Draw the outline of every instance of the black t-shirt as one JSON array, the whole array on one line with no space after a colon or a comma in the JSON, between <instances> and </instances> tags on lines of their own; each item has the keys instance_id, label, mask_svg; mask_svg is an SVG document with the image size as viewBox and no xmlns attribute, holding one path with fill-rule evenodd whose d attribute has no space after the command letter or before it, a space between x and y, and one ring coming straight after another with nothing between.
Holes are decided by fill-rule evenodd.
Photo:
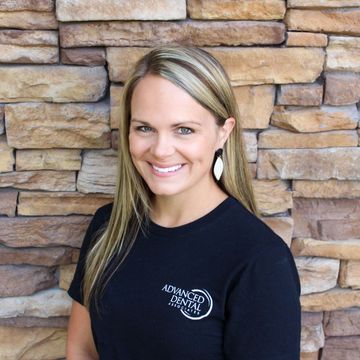
<instances>
[{"instance_id":1,"label":"black t-shirt","mask_svg":"<svg viewBox=\"0 0 360 360\"><path fill-rule=\"evenodd\" d=\"M203 217L181 226L167 228L151 222L148 237L140 231L132 250L107 285L101 305L103 310L101 320L90 307L91 325L95 343L101 360L245 360L300 360L301 311L300 302L300 281L294 259L286 243L267 226L233 197L229 197ZM111 202L97 210L88 228L81 248L79 261L68 294L83 305L80 284L83 272L83 263L91 235L109 218L112 207Z\"/></svg>"}]
</instances>

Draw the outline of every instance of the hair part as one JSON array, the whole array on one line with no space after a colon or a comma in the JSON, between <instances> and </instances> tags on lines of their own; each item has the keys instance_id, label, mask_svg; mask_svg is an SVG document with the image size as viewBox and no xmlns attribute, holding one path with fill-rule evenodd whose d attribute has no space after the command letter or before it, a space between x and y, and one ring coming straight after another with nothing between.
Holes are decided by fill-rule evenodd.
<instances>
[{"instance_id":1,"label":"hair part","mask_svg":"<svg viewBox=\"0 0 360 360\"><path fill-rule=\"evenodd\" d=\"M218 184L222 190L242 203L244 207L256 216L260 217L254 195L251 176L246 156L238 107L229 77L219 62L210 54L203 49L191 46L173 45L162 45L154 48L136 62L124 85L120 106L118 160L115 192L113 206L110 218L92 237L93 246L89 248L86 257L83 284L84 305L89 309L91 301L95 300L95 307L99 311L98 303L109 280L128 255L135 241L139 231L146 232L149 221L151 191L133 165L129 149L129 132L131 112L131 100L135 87L147 74L158 75L170 81L183 89L205 108L212 113L218 125L222 126L228 117L235 118L235 125L223 147L224 172Z\"/></svg>"}]
</instances>

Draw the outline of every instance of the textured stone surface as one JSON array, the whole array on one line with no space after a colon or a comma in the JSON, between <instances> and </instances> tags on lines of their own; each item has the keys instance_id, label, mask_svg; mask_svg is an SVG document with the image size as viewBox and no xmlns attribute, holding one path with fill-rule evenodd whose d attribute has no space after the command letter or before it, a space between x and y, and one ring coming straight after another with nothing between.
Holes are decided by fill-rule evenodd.
<instances>
[{"instance_id":1,"label":"textured stone surface","mask_svg":"<svg viewBox=\"0 0 360 360\"><path fill-rule=\"evenodd\" d=\"M9 172L0 174L0 188L5 187L14 187L19 189L36 190L63 191L75 191L76 171L58 171L44 170L42 171L29 171Z\"/></svg>"},{"instance_id":2,"label":"textured stone surface","mask_svg":"<svg viewBox=\"0 0 360 360\"><path fill-rule=\"evenodd\" d=\"M153 0L149 2L145 2L140 0L133 0L130 2L126 0L107 0L105 4L99 6L99 0L76 0L72 1L64 0L57 0L56 5L56 12L57 18L61 21L79 21L102 20L129 20L133 19L146 20L163 20L182 19L186 17L186 0L179 0L175 2L172 0Z\"/></svg>"},{"instance_id":3,"label":"textured stone surface","mask_svg":"<svg viewBox=\"0 0 360 360\"><path fill-rule=\"evenodd\" d=\"M257 158L257 139L256 134L255 132L247 131L243 131L243 136L247 161L250 162L256 162Z\"/></svg>"},{"instance_id":4,"label":"textured stone surface","mask_svg":"<svg viewBox=\"0 0 360 360\"><path fill-rule=\"evenodd\" d=\"M110 87L110 128L113 129L118 129L119 127L120 116L121 110L120 106L122 93L123 91L123 87L121 86L113 85L113 83Z\"/></svg>"},{"instance_id":5,"label":"textured stone surface","mask_svg":"<svg viewBox=\"0 0 360 360\"><path fill-rule=\"evenodd\" d=\"M321 47L326 47L328 42L327 36L324 34L313 33L305 32L287 32L287 36L286 45L289 46L298 46Z\"/></svg>"},{"instance_id":6,"label":"textured stone surface","mask_svg":"<svg viewBox=\"0 0 360 360\"><path fill-rule=\"evenodd\" d=\"M38 12L25 10L23 11L19 11L9 12L0 10L0 28L31 29L58 29L58 23L53 12Z\"/></svg>"},{"instance_id":7,"label":"textured stone surface","mask_svg":"<svg viewBox=\"0 0 360 360\"><path fill-rule=\"evenodd\" d=\"M77 178L77 190L84 193L97 193L114 194L115 189L116 171L118 159L116 150L111 149L106 150L90 150L84 151L82 166Z\"/></svg>"},{"instance_id":8,"label":"textured stone surface","mask_svg":"<svg viewBox=\"0 0 360 360\"><path fill-rule=\"evenodd\" d=\"M36 292L56 285L57 281L55 274L55 268L43 267L44 266L22 265L23 266L15 265L0 265L0 297L6 297L30 295ZM9 284L16 284L16 286L9 286Z\"/></svg>"},{"instance_id":9,"label":"textured stone surface","mask_svg":"<svg viewBox=\"0 0 360 360\"><path fill-rule=\"evenodd\" d=\"M54 7L54 0L15 0L17 1L11 0L2 0L0 3L0 10L3 11L19 11L23 10L40 11L52 11Z\"/></svg>"},{"instance_id":10,"label":"textured stone surface","mask_svg":"<svg viewBox=\"0 0 360 360\"><path fill-rule=\"evenodd\" d=\"M323 348L321 360L331 360L335 359L352 360L358 358L359 354L360 344L360 336L351 336L349 337L330 337L326 339L324 348Z\"/></svg>"},{"instance_id":11,"label":"textured stone surface","mask_svg":"<svg viewBox=\"0 0 360 360\"><path fill-rule=\"evenodd\" d=\"M30 46L6 45L0 44L0 63L12 63L27 64L32 63L37 64L53 64L58 62L59 58L59 52L57 47L36 46L30 47Z\"/></svg>"},{"instance_id":12,"label":"textured stone surface","mask_svg":"<svg viewBox=\"0 0 360 360\"><path fill-rule=\"evenodd\" d=\"M360 335L360 308L349 308L349 309L333 311L324 313L324 331L327 336L343 336Z\"/></svg>"},{"instance_id":13,"label":"textured stone surface","mask_svg":"<svg viewBox=\"0 0 360 360\"><path fill-rule=\"evenodd\" d=\"M324 58L324 50L317 48L264 48L260 47L254 48L208 47L204 49L213 55L221 62L228 73L233 86L264 84L303 82L313 82L320 74L323 68ZM140 47L134 48L109 47L107 50L107 60L109 64L109 74L110 80L117 82L124 81L127 77L130 69L134 63L143 55L147 53L149 49Z\"/></svg>"},{"instance_id":14,"label":"textured stone surface","mask_svg":"<svg viewBox=\"0 0 360 360\"><path fill-rule=\"evenodd\" d=\"M360 148L340 148L316 149L282 149L258 150L258 163L257 174L259 179L297 179L320 180L336 179L341 180L360 180L360 167L358 166L360 159Z\"/></svg>"},{"instance_id":15,"label":"textured stone surface","mask_svg":"<svg viewBox=\"0 0 360 360\"><path fill-rule=\"evenodd\" d=\"M76 268L76 264L70 264L68 265L64 265L60 267L59 278L59 287L67 291L69 289L72 279L73 279Z\"/></svg>"},{"instance_id":16,"label":"textured stone surface","mask_svg":"<svg viewBox=\"0 0 360 360\"><path fill-rule=\"evenodd\" d=\"M5 106L5 112L8 144L16 148L106 148L110 147L109 104L102 102L94 104L61 104L33 103L11 104Z\"/></svg>"},{"instance_id":17,"label":"textured stone surface","mask_svg":"<svg viewBox=\"0 0 360 360\"><path fill-rule=\"evenodd\" d=\"M330 289L336 286L340 265L340 260L336 259L330 259L315 257L299 257L295 259L296 264L299 274L301 282L301 295L325 291Z\"/></svg>"},{"instance_id":18,"label":"textured stone surface","mask_svg":"<svg viewBox=\"0 0 360 360\"><path fill-rule=\"evenodd\" d=\"M358 260L350 260L346 261L342 261L339 276L339 285L344 288L360 289L360 261Z\"/></svg>"},{"instance_id":19,"label":"textured stone surface","mask_svg":"<svg viewBox=\"0 0 360 360\"><path fill-rule=\"evenodd\" d=\"M319 293L304 295L300 298L302 310L307 311L331 311L360 305L360 290L355 290L343 289L336 287L333 289Z\"/></svg>"},{"instance_id":20,"label":"textured stone surface","mask_svg":"<svg viewBox=\"0 0 360 360\"><path fill-rule=\"evenodd\" d=\"M269 125L270 117L274 108L275 92L275 85L259 85L257 86L245 86L233 87L233 89L239 109L241 125L243 129L250 129L267 128Z\"/></svg>"},{"instance_id":21,"label":"textured stone surface","mask_svg":"<svg viewBox=\"0 0 360 360\"><path fill-rule=\"evenodd\" d=\"M310 106L319 106L322 104L323 92L323 85L319 83L314 83L310 84L296 84L282 85L278 87L277 92L277 104L282 105L287 105Z\"/></svg>"},{"instance_id":22,"label":"textured stone surface","mask_svg":"<svg viewBox=\"0 0 360 360\"><path fill-rule=\"evenodd\" d=\"M20 192L18 203L18 215L28 216L53 215L87 214L92 214L100 207L112 201L113 197L101 194L87 195L75 192L33 192Z\"/></svg>"},{"instance_id":23,"label":"textured stone surface","mask_svg":"<svg viewBox=\"0 0 360 360\"><path fill-rule=\"evenodd\" d=\"M284 23L259 21L232 21L228 22L220 21L189 21L168 22L164 21L150 22L129 21L80 23L62 24L60 28L61 47L99 46L143 46L152 47L160 44L179 43L183 43L187 45L206 46L210 46L229 45L278 44L283 42L285 38L285 28Z\"/></svg>"},{"instance_id":24,"label":"textured stone surface","mask_svg":"<svg viewBox=\"0 0 360 360\"><path fill-rule=\"evenodd\" d=\"M16 171L33 170L79 170L81 166L81 149L54 149L32 150L22 150L20 149L16 151Z\"/></svg>"},{"instance_id":25,"label":"textured stone surface","mask_svg":"<svg viewBox=\"0 0 360 360\"><path fill-rule=\"evenodd\" d=\"M67 216L60 216L56 217L52 216L26 217L18 217L7 219L0 216L0 243L7 246L14 247L36 247L43 248L51 246L65 246L80 247L82 243L86 230L92 217L90 216L71 215Z\"/></svg>"},{"instance_id":26,"label":"textured stone surface","mask_svg":"<svg viewBox=\"0 0 360 360\"><path fill-rule=\"evenodd\" d=\"M295 180L292 182L293 188L293 197L320 198L350 198L360 197L360 181L353 180L338 180L332 179L330 180L321 181L301 180Z\"/></svg>"},{"instance_id":27,"label":"textured stone surface","mask_svg":"<svg viewBox=\"0 0 360 360\"><path fill-rule=\"evenodd\" d=\"M9 172L13 170L13 166L15 162L14 151L12 147L8 145L6 138L3 134L1 137L0 135L0 172Z\"/></svg>"},{"instance_id":28,"label":"textured stone surface","mask_svg":"<svg viewBox=\"0 0 360 360\"><path fill-rule=\"evenodd\" d=\"M302 325L301 330L301 346L300 344L302 355L304 352L312 354L315 353L324 346L325 338L323 328L321 322L320 324L310 325ZM307 357L304 359L301 355L301 360L309 359L318 360L318 357Z\"/></svg>"},{"instance_id":29,"label":"textured stone surface","mask_svg":"<svg viewBox=\"0 0 360 360\"><path fill-rule=\"evenodd\" d=\"M292 200L291 191L288 191L288 185L286 182L277 180L254 180L253 184L255 195L260 211L264 215L268 215L285 212L292 207Z\"/></svg>"},{"instance_id":30,"label":"textured stone surface","mask_svg":"<svg viewBox=\"0 0 360 360\"><path fill-rule=\"evenodd\" d=\"M66 329L52 328L43 328L39 327L31 328L22 328L7 326L0 326L0 333L1 342L0 355L1 360L35 360L55 360L63 358L66 352L66 344L67 334Z\"/></svg>"},{"instance_id":31,"label":"textured stone surface","mask_svg":"<svg viewBox=\"0 0 360 360\"><path fill-rule=\"evenodd\" d=\"M0 44L5 45L11 45L34 46L38 45L45 46L58 46L58 31L34 30L20 30L12 29L10 30L0 30Z\"/></svg>"},{"instance_id":32,"label":"textured stone surface","mask_svg":"<svg viewBox=\"0 0 360 360\"><path fill-rule=\"evenodd\" d=\"M107 81L107 74L104 67L58 66L53 66L49 65L39 66L22 65L14 67L0 66L0 77L2 80L0 83L0 102L40 101L67 102L75 102L85 101L94 102L103 97L106 89ZM88 86L83 86L85 81Z\"/></svg>"},{"instance_id":33,"label":"textured stone surface","mask_svg":"<svg viewBox=\"0 0 360 360\"><path fill-rule=\"evenodd\" d=\"M264 2L263 0L240 0L242 1L234 0L226 1L226 3L215 0L188 0L187 4L190 18L197 19L249 19L258 20L283 19L286 9L285 1L281 0L268 0Z\"/></svg>"},{"instance_id":34,"label":"textured stone surface","mask_svg":"<svg viewBox=\"0 0 360 360\"><path fill-rule=\"evenodd\" d=\"M315 10L291 9L286 12L285 21L289 30L297 30L319 32L332 33L348 35L360 35L360 24L359 20L360 12L360 8L355 8L351 9L329 9Z\"/></svg>"},{"instance_id":35,"label":"textured stone surface","mask_svg":"<svg viewBox=\"0 0 360 360\"><path fill-rule=\"evenodd\" d=\"M259 133L258 148L317 148L340 147L340 146L345 147L357 146L359 139L359 137L356 131L338 130L340 131L327 131L316 133L295 133L291 131L272 128Z\"/></svg>"},{"instance_id":36,"label":"textured stone surface","mask_svg":"<svg viewBox=\"0 0 360 360\"><path fill-rule=\"evenodd\" d=\"M34 317L24 317L4 318L0 318L0 326L5 326L23 328L40 327L63 328L67 328L69 318L64 316L57 317L42 318Z\"/></svg>"},{"instance_id":37,"label":"textured stone surface","mask_svg":"<svg viewBox=\"0 0 360 360\"><path fill-rule=\"evenodd\" d=\"M347 259L360 260L360 240L355 239L351 240L317 240L309 238L293 238L291 245L291 250L294 256L310 256L327 257L340 259L344 260Z\"/></svg>"},{"instance_id":38,"label":"textured stone surface","mask_svg":"<svg viewBox=\"0 0 360 360\"><path fill-rule=\"evenodd\" d=\"M350 37L330 36L328 48L327 46L326 51L326 55L327 53L325 68L327 70L336 70L351 71L360 72L360 37ZM360 8L359 13L358 17L360 17ZM359 25L360 28L360 21L358 21Z\"/></svg>"},{"instance_id":39,"label":"textured stone surface","mask_svg":"<svg viewBox=\"0 0 360 360\"><path fill-rule=\"evenodd\" d=\"M325 75L326 82L324 103L332 105L344 105L356 103L360 100L360 73L342 72L327 72Z\"/></svg>"},{"instance_id":40,"label":"textured stone surface","mask_svg":"<svg viewBox=\"0 0 360 360\"><path fill-rule=\"evenodd\" d=\"M83 65L88 66L105 65L106 62L105 57L105 49L101 48L79 48L77 49L61 49L61 63L66 64Z\"/></svg>"},{"instance_id":41,"label":"textured stone surface","mask_svg":"<svg viewBox=\"0 0 360 360\"><path fill-rule=\"evenodd\" d=\"M355 105L350 105L346 106L330 106L314 107L302 109L292 109L281 111L275 111L271 118L271 124L282 128L297 132L316 132L332 130L349 129L355 129L360 118L359 114Z\"/></svg>"},{"instance_id":42,"label":"textured stone surface","mask_svg":"<svg viewBox=\"0 0 360 360\"><path fill-rule=\"evenodd\" d=\"M295 222L294 237L311 237L315 239L328 240L337 240L360 239L360 211L359 213L360 202L360 198L348 199L319 199L293 198L293 204L292 215Z\"/></svg>"},{"instance_id":43,"label":"textured stone surface","mask_svg":"<svg viewBox=\"0 0 360 360\"><path fill-rule=\"evenodd\" d=\"M279 236L283 239L286 244L290 247L292 237L293 229L293 220L291 217L285 216L273 216L271 217L262 217L261 220L268 226Z\"/></svg>"},{"instance_id":44,"label":"textured stone surface","mask_svg":"<svg viewBox=\"0 0 360 360\"><path fill-rule=\"evenodd\" d=\"M11 189L1 189L0 192L0 215L6 215L9 217L14 217L16 212L16 205L18 193L16 190L9 188ZM0 262L1 264L1 260L0 258Z\"/></svg>"},{"instance_id":45,"label":"textured stone surface","mask_svg":"<svg viewBox=\"0 0 360 360\"><path fill-rule=\"evenodd\" d=\"M287 0L287 7L290 8L294 7L298 8L307 7L327 8L336 7L334 8L341 7L347 7L358 6L360 1L356 0Z\"/></svg>"},{"instance_id":46,"label":"textured stone surface","mask_svg":"<svg viewBox=\"0 0 360 360\"><path fill-rule=\"evenodd\" d=\"M72 263L77 256L78 250L68 247L58 247L36 248L13 248L1 245L0 246L0 265L11 264L16 265L14 264L22 265L20 264L36 265L51 266L64 264L68 264Z\"/></svg>"}]
</instances>

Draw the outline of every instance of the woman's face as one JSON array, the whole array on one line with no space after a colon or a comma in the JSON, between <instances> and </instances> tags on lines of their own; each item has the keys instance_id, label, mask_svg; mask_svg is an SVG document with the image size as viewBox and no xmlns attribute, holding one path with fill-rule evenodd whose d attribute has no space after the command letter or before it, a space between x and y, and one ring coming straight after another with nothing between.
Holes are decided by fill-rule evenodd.
<instances>
[{"instance_id":1,"label":"woman's face","mask_svg":"<svg viewBox=\"0 0 360 360\"><path fill-rule=\"evenodd\" d=\"M135 87L131 102L131 116L129 134L129 143L132 160L134 165L152 192L156 195L172 196L182 193L189 195L199 195L212 187L215 182L212 176L212 165L215 151L223 146L234 124L233 118L229 118L223 127L219 127L211 113L200 105L182 89L161 76L147 74Z\"/></svg>"}]
</instances>

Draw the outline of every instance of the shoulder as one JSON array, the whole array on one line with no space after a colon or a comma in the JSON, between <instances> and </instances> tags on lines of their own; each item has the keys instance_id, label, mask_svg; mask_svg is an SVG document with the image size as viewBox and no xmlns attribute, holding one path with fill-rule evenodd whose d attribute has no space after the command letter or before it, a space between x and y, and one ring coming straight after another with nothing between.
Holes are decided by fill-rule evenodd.
<instances>
[{"instance_id":1,"label":"shoulder","mask_svg":"<svg viewBox=\"0 0 360 360\"><path fill-rule=\"evenodd\" d=\"M113 205L113 202L103 205L96 210L93 217L92 222L93 222L100 225L109 219L110 217Z\"/></svg>"}]
</instances>

